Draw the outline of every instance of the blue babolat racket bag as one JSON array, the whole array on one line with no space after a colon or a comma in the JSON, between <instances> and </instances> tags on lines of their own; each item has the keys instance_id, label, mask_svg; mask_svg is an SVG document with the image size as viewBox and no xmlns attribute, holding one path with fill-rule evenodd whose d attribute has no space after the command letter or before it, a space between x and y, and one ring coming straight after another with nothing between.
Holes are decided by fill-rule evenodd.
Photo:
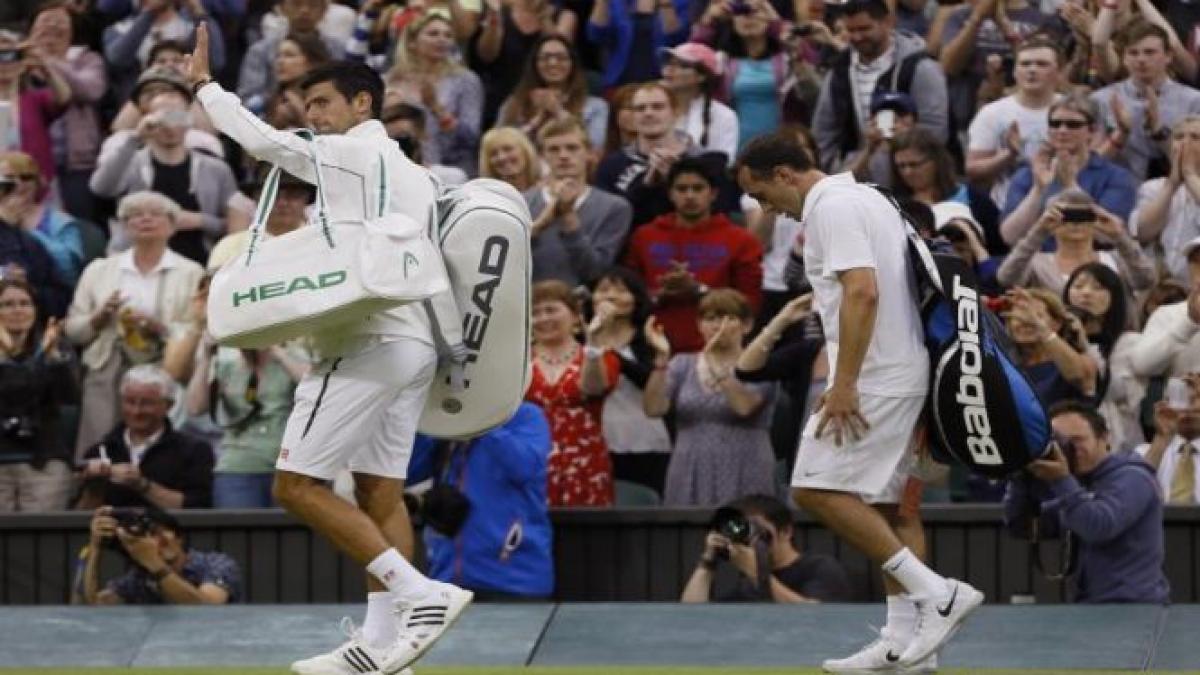
<instances>
[{"instance_id":1,"label":"blue babolat racket bag","mask_svg":"<svg viewBox=\"0 0 1200 675\"><path fill-rule=\"evenodd\" d=\"M932 369L928 405L929 438L937 459L953 458L974 472L990 478L1006 478L1031 462L1044 456L1052 436L1048 415L1030 380L1019 367L1003 323L981 302L975 275L963 260L950 252L932 251L904 214L910 257L917 279L919 307Z\"/></svg>"}]
</instances>

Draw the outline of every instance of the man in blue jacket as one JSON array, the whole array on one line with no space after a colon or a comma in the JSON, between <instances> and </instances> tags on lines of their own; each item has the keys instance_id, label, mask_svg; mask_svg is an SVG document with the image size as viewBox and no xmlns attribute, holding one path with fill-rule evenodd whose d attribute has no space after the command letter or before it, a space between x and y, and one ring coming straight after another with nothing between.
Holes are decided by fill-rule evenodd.
<instances>
[{"instance_id":1,"label":"man in blue jacket","mask_svg":"<svg viewBox=\"0 0 1200 675\"><path fill-rule=\"evenodd\" d=\"M426 494L424 539L429 563L429 577L475 591L480 598L529 597L550 597L554 587L552 531L548 513L546 489L546 466L551 447L550 428L540 407L524 402L510 420L503 425L465 443L441 444L419 435L408 475L412 484L433 474L436 486Z\"/></svg>"},{"instance_id":2,"label":"man in blue jacket","mask_svg":"<svg viewBox=\"0 0 1200 675\"><path fill-rule=\"evenodd\" d=\"M1078 545L1078 567L1072 576L1074 601L1088 603L1144 603L1165 604L1169 602L1169 586L1162 569L1164 560L1163 509L1154 470L1135 454L1109 452L1106 422L1091 404L1064 400L1050 409L1051 422L1058 444L1046 458L1031 463L1026 469L1040 482L1035 483L1022 479L1011 481L1004 501L1006 526L1018 537L1029 537L1033 518L1038 518L1041 537L1054 537L1064 530Z\"/></svg>"}]
</instances>

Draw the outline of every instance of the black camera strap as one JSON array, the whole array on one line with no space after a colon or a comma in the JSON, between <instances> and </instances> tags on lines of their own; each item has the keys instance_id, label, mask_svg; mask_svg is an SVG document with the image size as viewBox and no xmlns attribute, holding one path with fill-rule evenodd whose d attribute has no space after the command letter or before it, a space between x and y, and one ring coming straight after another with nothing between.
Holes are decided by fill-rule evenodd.
<instances>
[{"instance_id":1,"label":"black camera strap","mask_svg":"<svg viewBox=\"0 0 1200 675\"><path fill-rule=\"evenodd\" d=\"M1030 525L1030 537L1028 543L1029 556L1036 571L1049 581L1061 581L1074 574L1078 567L1078 548L1075 534L1068 529L1064 529L1056 570L1048 571L1043 562L1041 548L1041 512L1040 503L1031 491L1028 496L1030 511L1032 515Z\"/></svg>"}]
</instances>

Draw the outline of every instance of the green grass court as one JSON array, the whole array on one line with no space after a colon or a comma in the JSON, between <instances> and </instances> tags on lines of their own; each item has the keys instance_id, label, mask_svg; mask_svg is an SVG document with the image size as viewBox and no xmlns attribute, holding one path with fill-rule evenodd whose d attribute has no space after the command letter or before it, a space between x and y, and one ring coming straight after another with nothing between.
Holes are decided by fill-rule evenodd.
<instances>
[{"instance_id":1,"label":"green grass court","mask_svg":"<svg viewBox=\"0 0 1200 675\"><path fill-rule=\"evenodd\" d=\"M821 668L637 668L633 667L595 668L445 668L432 667L418 669L418 675L820 675ZM246 675L288 675L287 668L0 668L0 675ZM1037 670L1013 669L943 668L937 673L947 675L1124 675L1143 672L1138 670ZM1147 672L1167 675L1200 675L1200 670L1152 670Z\"/></svg>"}]
</instances>

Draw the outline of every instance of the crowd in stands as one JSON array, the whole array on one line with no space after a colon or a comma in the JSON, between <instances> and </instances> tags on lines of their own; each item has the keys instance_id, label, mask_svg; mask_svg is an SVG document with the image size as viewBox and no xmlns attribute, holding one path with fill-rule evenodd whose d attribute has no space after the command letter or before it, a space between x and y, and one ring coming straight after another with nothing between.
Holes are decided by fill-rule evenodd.
<instances>
[{"instance_id":1,"label":"crowd in stands","mask_svg":"<svg viewBox=\"0 0 1200 675\"><path fill-rule=\"evenodd\" d=\"M213 73L253 111L278 129L305 127L303 75L338 58L367 63L387 84L381 121L407 155L449 185L482 176L506 181L522 192L533 217L532 381L515 430L476 441L479 453L432 443L434 484L465 475L507 472L514 508L635 504L714 507L751 494L783 496L802 424L824 386L828 363L805 277L804 225L741 194L729 171L747 140L774 130L794 134L819 167L889 187L927 236L970 263L1044 403L1083 402L1101 411L1108 448L1143 455L1170 504L1198 504L1200 395L1169 397L1200 363L1200 5L1184 0L898 0L364 0L10 0L0 13L0 512L143 505L165 508L272 506L271 475L296 385L318 354L304 341L253 351L217 346L204 330L210 276L244 248L266 170L216 133L182 73L197 25L207 24ZM927 472L926 500L1000 501L1006 486L953 469ZM311 186L285 177L264 224L270 237L304 225L315 195ZM497 530L474 514L456 526L466 532ZM531 537L547 521L531 514Z\"/></svg>"}]
</instances>

